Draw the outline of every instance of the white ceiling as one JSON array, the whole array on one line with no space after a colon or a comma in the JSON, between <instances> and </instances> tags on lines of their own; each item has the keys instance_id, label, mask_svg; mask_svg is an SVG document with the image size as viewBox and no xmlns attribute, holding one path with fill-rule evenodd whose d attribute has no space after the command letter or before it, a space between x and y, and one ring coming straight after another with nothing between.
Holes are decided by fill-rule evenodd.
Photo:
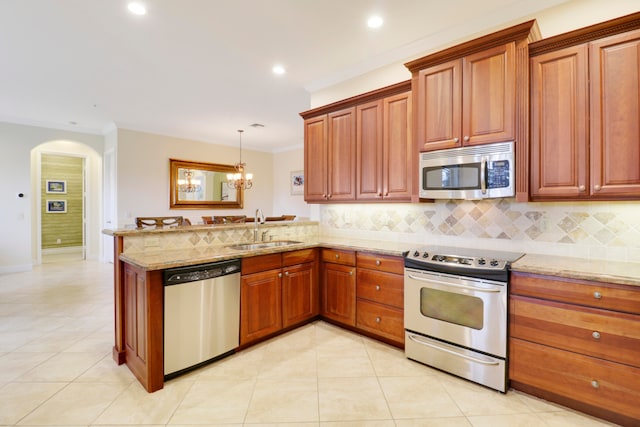
<instances>
[{"instance_id":1,"label":"white ceiling","mask_svg":"<svg viewBox=\"0 0 640 427\"><path fill-rule=\"evenodd\" d=\"M392 63L416 58L450 41L523 17L567 0L144 0L149 13L142 17L128 13L126 0L0 0L0 120L102 134L114 126L220 144L237 144L237 129L245 129L242 146L271 152L302 144L303 128L299 112L310 109L309 91L317 90ZM367 17L374 12L384 16L384 27L374 31L366 27ZM270 72L275 62L286 66L287 74L278 77ZM253 123L265 124L265 128L250 128Z\"/></svg>"}]
</instances>

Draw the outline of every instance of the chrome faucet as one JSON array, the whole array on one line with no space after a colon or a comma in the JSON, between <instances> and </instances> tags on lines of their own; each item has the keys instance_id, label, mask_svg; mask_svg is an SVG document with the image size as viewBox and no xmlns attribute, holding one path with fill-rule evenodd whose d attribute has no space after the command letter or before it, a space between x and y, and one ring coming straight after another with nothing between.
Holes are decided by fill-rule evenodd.
<instances>
[{"instance_id":1,"label":"chrome faucet","mask_svg":"<svg viewBox=\"0 0 640 427\"><path fill-rule=\"evenodd\" d=\"M255 213L254 222L254 242L258 242L259 230L259 225L264 223L265 222L265 218L263 213L260 209L256 209ZM264 234L263 237L264 239Z\"/></svg>"}]
</instances>

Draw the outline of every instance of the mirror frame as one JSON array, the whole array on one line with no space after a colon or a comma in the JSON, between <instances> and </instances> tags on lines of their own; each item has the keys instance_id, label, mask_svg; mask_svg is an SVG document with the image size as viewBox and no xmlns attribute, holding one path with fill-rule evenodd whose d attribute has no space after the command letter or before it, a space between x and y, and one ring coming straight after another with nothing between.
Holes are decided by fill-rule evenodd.
<instances>
[{"instance_id":1,"label":"mirror frame","mask_svg":"<svg viewBox=\"0 0 640 427\"><path fill-rule=\"evenodd\" d=\"M236 173L235 167L231 165L209 163L188 161L175 159L170 159L170 179L169 183L170 191L170 209L209 209L216 208L243 209L244 188L237 189L237 200L233 201L198 201L178 200L179 191L178 190L178 169L192 169L212 172L231 173Z\"/></svg>"}]
</instances>

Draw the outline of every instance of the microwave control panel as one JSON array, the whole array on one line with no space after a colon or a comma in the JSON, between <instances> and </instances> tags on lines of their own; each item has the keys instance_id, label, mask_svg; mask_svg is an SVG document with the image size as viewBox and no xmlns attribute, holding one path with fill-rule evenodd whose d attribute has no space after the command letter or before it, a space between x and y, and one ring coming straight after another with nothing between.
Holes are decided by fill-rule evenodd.
<instances>
[{"instance_id":1,"label":"microwave control panel","mask_svg":"<svg viewBox=\"0 0 640 427\"><path fill-rule=\"evenodd\" d=\"M509 187L510 183L510 169L508 160L499 160L497 161L491 161L487 162L487 188L491 189L498 188L505 188Z\"/></svg>"}]
</instances>

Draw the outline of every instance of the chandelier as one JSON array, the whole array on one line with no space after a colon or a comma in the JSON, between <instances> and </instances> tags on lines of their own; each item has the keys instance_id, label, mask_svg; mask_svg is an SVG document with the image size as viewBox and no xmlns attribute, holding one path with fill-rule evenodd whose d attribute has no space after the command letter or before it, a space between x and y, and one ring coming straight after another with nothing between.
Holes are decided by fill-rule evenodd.
<instances>
[{"instance_id":1,"label":"chandelier","mask_svg":"<svg viewBox=\"0 0 640 427\"><path fill-rule=\"evenodd\" d=\"M179 188L179 192L188 193L192 193L199 192L201 189L200 181L193 178L193 171L189 169L185 169L184 175L185 179L178 179Z\"/></svg>"},{"instance_id":2,"label":"chandelier","mask_svg":"<svg viewBox=\"0 0 640 427\"><path fill-rule=\"evenodd\" d=\"M242 136L243 130L238 130L239 135L240 139L240 157L239 162L234 165L236 172L227 174L227 186L232 189L250 189L253 184L252 180L253 174L249 173L245 173L245 169L246 163L242 163Z\"/></svg>"}]
</instances>

